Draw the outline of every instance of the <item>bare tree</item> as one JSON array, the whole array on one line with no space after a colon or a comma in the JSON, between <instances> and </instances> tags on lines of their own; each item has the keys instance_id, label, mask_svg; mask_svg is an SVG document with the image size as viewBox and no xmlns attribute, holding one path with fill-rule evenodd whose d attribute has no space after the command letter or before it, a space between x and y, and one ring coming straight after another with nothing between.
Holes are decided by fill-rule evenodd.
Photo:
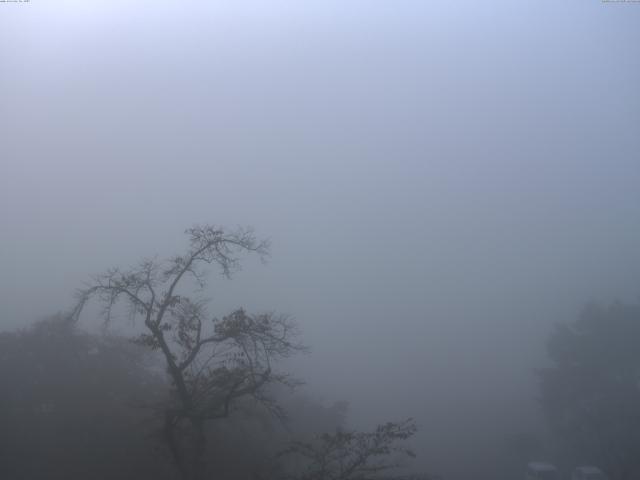
<instances>
[{"instance_id":1,"label":"bare tree","mask_svg":"<svg viewBox=\"0 0 640 480\"><path fill-rule=\"evenodd\" d=\"M424 476L399 476L393 474L393 470L401 466L399 457L406 456L415 457L414 453L401 443L415 434L417 426L409 419L399 423L389 422L378 426L371 432L361 432L338 430L333 434L326 433L319 436L312 442L294 442L280 456L292 455L302 460L295 472L286 477L294 480L346 480L428 478Z\"/></svg>"},{"instance_id":2,"label":"bare tree","mask_svg":"<svg viewBox=\"0 0 640 480\"><path fill-rule=\"evenodd\" d=\"M175 256L165 261L145 259L136 267L125 270L115 268L95 277L92 282L78 292L78 301L70 317L76 322L88 301L95 297L102 304L105 322L109 323L115 306L121 302L127 307L132 318L143 319L144 332L133 340L160 352L164 358L172 386L169 403L162 406L164 439L181 474L185 479L199 479L205 476L206 423L211 420L228 417L239 399L253 397L275 414L282 414L280 408L265 392L265 387L272 383L295 384L294 380L273 370L273 361L303 350L303 346L296 342L297 332L295 324L286 316L271 314L250 315L241 309L219 319L207 314L207 301L189 293L190 278L202 290L208 285L205 268L209 263L219 267L224 277L230 277L239 267L239 256L243 253L256 253L262 258L268 254L269 243L257 240L250 228L231 231L207 225L186 229L190 244L185 254Z\"/></svg>"}]
</instances>

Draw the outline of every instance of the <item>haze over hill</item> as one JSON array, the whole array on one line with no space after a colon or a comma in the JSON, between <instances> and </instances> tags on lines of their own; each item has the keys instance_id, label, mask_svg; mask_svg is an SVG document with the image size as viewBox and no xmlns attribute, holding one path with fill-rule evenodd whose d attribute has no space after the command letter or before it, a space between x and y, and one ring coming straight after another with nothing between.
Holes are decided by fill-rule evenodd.
<instances>
[{"instance_id":1,"label":"haze over hill","mask_svg":"<svg viewBox=\"0 0 640 480\"><path fill-rule=\"evenodd\" d=\"M545 363L544 342L554 322L572 320L587 300L637 299L640 283L640 54L640 5L593 1L543 2L316 2L36 2L0 5L0 264L0 329L10 330L73 305L72 292L93 274L115 265L129 266L143 256L175 254L184 248L182 231L193 224L251 225L273 244L268 265L249 259L231 283L213 275L212 310L220 316L237 307L289 313L298 320L312 353L292 361L289 369L306 380L309 394L327 401L348 400L350 424L361 426L412 416L419 422L418 449L420 464L453 480L475 471L490 472L508 434L541 429L534 369Z\"/></svg>"}]
</instances>

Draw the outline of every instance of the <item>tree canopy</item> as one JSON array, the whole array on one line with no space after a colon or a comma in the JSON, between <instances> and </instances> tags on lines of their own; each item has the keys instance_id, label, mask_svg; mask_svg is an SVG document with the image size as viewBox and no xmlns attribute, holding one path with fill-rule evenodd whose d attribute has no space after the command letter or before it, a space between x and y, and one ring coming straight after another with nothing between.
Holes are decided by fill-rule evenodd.
<instances>
[{"instance_id":1,"label":"tree canopy","mask_svg":"<svg viewBox=\"0 0 640 480\"><path fill-rule=\"evenodd\" d=\"M597 464L603 466L614 479L640 478L640 347L640 305L615 303L607 307L594 304L587 307L574 323L558 325L548 340L548 354L552 365L539 371L542 405L550 426L568 449L571 456L580 463Z\"/></svg>"}]
</instances>

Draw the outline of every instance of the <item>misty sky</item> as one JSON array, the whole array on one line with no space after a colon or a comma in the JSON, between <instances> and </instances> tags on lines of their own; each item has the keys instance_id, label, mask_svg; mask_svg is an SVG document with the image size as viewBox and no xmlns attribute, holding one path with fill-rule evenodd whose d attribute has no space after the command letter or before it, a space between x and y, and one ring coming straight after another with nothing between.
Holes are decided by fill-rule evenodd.
<instances>
[{"instance_id":1,"label":"misty sky","mask_svg":"<svg viewBox=\"0 0 640 480\"><path fill-rule=\"evenodd\" d=\"M554 322L571 320L585 301L638 298L640 287L640 4L591 1L391 1L155 2L34 0L25 4L0 4L0 328L14 328L71 306L73 290L94 273L114 265L128 266L142 256L175 254L184 246L182 230L196 222L254 226L259 234L273 240L272 256L266 267L251 259L231 283L215 278L212 310L219 315L237 307L285 312L297 317L313 353L291 366L323 398L350 400L354 424L414 415L425 432L448 425L450 434L428 444L432 451L460 442L459 423L473 421L525 429L535 412L535 368L544 362L544 340Z\"/></svg>"}]
</instances>

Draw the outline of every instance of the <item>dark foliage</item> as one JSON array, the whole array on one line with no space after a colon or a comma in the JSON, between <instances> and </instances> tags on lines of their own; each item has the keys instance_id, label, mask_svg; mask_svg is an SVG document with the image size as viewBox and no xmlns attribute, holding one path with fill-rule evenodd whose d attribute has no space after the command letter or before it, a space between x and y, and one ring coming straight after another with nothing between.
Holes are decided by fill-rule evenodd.
<instances>
[{"instance_id":1,"label":"dark foliage","mask_svg":"<svg viewBox=\"0 0 640 480\"><path fill-rule=\"evenodd\" d=\"M79 330L68 319L59 316L38 323L23 331L0 334L0 381L3 386L0 402L0 477L14 480L75 479L175 480L180 476L172 466L169 451L157 442L157 433L162 431L162 420L157 418L157 404L165 405L170 386L157 368L161 359L126 339L113 336L91 335ZM311 432L324 428L337 428L343 424L346 408L341 404L326 408L306 398L272 386L267 393L281 402L288 412L286 425L272 415L266 414L261 402L248 397L237 403L235 415L207 425L208 447L205 455L215 477L227 480L241 480L263 477L272 471L274 455L294 436L305 439L311 438Z\"/></svg>"},{"instance_id":2,"label":"dark foliage","mask_svg":"<svg viewBox=\"0 0 640 480\"><path fill-rule=\"evenodd\" d=\"M613 479L631 479L640 478L640 347L640 305L626 305L617 303L605 308L595 305L588 306L574 324L558 326L549 339L548 352L553 366L540 370L542 404L551 428L569 449L569 454L578 463L598 464L604 467Z\"/></svg>"},{"instance_id":3,"label":"dark foliage","mask_svg":"<svg viewBox=\"0 0 640 480\"><path fill-rule=\"evenodd\" d=\"M119 338L91 336L77 331L63 318L57 317L39 323L26 331L0 334L0 380L2 387L0 414L0 477L10 479L128 479L155 478L159 480L172 478L166 472L169 465L158 455L148 437L148 412L144 407L160 400L165 390L164 382L152 374L146 367L147 358L141 349Z\"/></svg>"}]
</instances>

